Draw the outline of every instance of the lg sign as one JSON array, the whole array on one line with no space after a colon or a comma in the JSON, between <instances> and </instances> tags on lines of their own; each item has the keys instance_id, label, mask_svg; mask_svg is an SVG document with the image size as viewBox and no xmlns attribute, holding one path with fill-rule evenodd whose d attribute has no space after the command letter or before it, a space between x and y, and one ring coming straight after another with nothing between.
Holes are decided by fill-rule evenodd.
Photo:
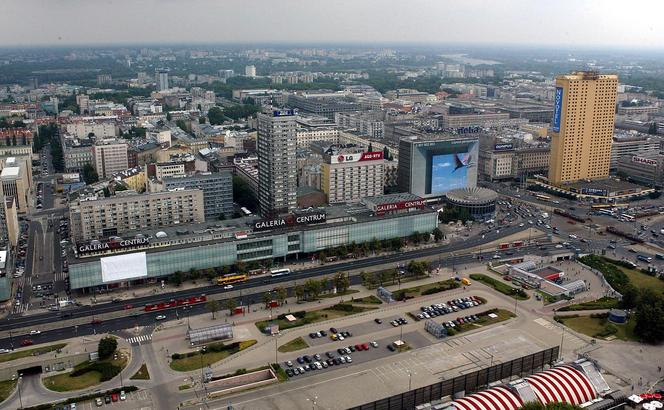
<instances>
[{"instance_id":1,"label":"lg sign","mask_svg":"<svg viewBox=\"0 0 664 410\"><path fill-rule=\"evenodd\" d=\"M383 160L383 151L378 152L371 152L351 154L341 154L336 157L331 157L331 163L340 163L355 162L366 161Z\"/></svg>"}]
</instances>

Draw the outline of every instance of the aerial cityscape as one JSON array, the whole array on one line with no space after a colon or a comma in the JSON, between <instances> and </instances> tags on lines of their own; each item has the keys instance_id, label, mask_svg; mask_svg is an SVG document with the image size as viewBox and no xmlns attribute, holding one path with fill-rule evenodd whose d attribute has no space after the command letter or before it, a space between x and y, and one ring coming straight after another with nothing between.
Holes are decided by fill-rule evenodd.
<instances>
[{"instance_id":1,"label":"aerial cityscape","mask_svg":"<svg viewBox=\"0 0 664 410\"><path fill-rule=\"evenodd\" d=\"M492 410L657 409L664 408L664 31L659 21L664 5L653 1L503 2L341 0L332 4L286 0L281 2L118 0L110 2L6 0L0 24L0 409L235 410Z\"/></svg>"}]
</instances>

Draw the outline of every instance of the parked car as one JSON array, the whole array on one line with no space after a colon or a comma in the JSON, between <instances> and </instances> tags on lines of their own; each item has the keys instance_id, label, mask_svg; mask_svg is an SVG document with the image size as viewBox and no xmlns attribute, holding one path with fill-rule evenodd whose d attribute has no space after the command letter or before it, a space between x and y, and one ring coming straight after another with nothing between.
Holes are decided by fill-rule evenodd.
<instances>
[{"instance_id":1,"label":"parked car","mask_svg":"<svg viewBox=\"0 0 664 410\"><path fill-rule=\"evenodd\" d=\"M166 318L166 316L164 315L159 315L155 317L155 320L165 320Z\"/></svg>"}]
</instances>

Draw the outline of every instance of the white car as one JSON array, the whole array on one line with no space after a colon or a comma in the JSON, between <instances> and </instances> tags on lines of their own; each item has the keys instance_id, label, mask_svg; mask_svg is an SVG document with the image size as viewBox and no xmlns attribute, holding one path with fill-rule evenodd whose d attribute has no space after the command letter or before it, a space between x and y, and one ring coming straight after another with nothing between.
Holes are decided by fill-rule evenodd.
<instances>
[{"instance_id":1,"label":"white car","mask_svg":"<svg viewBox=\"0 0 664 410\"><path fill-rule=\"evenodd\" d=\"M120 394L120 399L121 401L125 401L126 399L126 395L124 391L121 391Z\"/></svg>"},{"instance_id":2,"label":"white car","mask_svg":"<svg viewBox=\"0 0 664 410\"><path fill-rule=\"evenodd\" d=\"M31 330L30 333L30 335L39 335L41 332L38 330Z\"/></svg>"},{"instance_id":3,"label":"white car","mask_svg":"<svg viewBox=\"0 0 664 410\"><path fill-rule=\"evenodd\" d=\"M159 315L155 317L155 320L162 320L166 319L166 316L164 315Z\"/></svg>"},{"instance_id":4,"label":"white car","mask_svg":"<svg viewBox=\"0 0 664 410\"><path fill-rule=\"evenodd\" d=\"M233 285L229 284L227 285L226 285L222 288L225 290L229 290L233 289Z\"/></svg>"}]
</instances>

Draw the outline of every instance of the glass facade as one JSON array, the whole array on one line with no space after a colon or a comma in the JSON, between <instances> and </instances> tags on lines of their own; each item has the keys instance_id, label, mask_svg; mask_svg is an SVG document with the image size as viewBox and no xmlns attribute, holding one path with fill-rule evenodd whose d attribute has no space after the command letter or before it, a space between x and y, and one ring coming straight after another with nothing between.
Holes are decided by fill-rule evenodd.
<instances>
[{"instance_id":1,"label":"glass facade","mask_svg":"<svg viewBox=\"0 0 664 410\"><path fill-rule=\"evenodd\" d=\"M337 246L369 241L375 238L379 240L408 236L415 232L431 232L437 225L437 213L432 211L375 218L366 221L305 229L299 232L277 232L266 237L211 243L207 245L190 246L184 245L159 250L155 249L147 252L147 262L148 278L164 277L178 271L184 272L192 269L205 269L234 264L237 260L248 261L278 258L299 253L310 253ZM89 288L103 285L100 259L69 264L71 289Z\"/></svg>"}]
</instances>

